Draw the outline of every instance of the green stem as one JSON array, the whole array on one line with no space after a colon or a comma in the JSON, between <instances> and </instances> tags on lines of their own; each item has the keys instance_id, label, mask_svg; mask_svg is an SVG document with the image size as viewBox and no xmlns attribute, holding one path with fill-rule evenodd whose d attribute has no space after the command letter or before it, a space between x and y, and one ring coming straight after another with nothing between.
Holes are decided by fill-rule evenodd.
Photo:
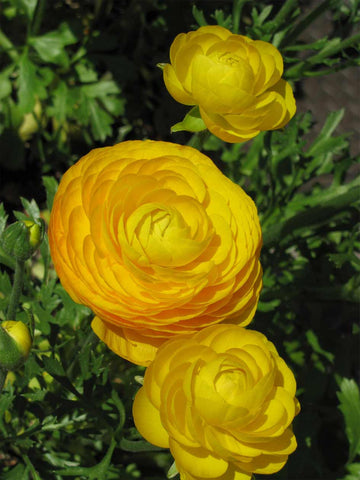
<instances>
[{"instance_id":1,"label":"green stem","mask_svg":"<svg viewBox=\"0 0 360 480\"><path fill-rule=\"evenodd\" d=\"M210 136L210 132L208 130L204 130L199 132L194 133L190 140L188 141L187 145L191 146L201 151L205 142L208 138Z\"/></svg>"},{"instance_id":2,"label":"green stem","mask_svg":"<svg viewBox=\"0 0 360 480\"><path fill-rule=\"evenodd\" d=\"M291 31L283 40L281 43L282 48L288 45L292 45L299 35L305 30L321 15L327 10L329 10L331 6L334 2L333 0L325 0L319 5L314 9L309 12Z\"/></svg>"},{"instance_id":3,"label":"green stem","mask_svg":"<svg viewBox=\"0 0 360 480\"><path fill-rule=\"evenodd\" d=\"M282 23L286 21L289 21L289 16L294 9L296 8L298 3L297 0L286 0L286 1L281 8L274 19L273 24L273 31L276 32L279 28Z\"/></svg>"},{"instance_id":4,"label":"green stem","mask_svg":"<svg viewBox=\"0 0 360 480\"><path fill-rule=\"evenodd\" d=\"M35 36L37 35L43 19L45 11L46 4L46 0L38 0L34 15L34 16L31 28L31 33L34 37Z\"/></svg>"},{"instance_id":5,"label":"green stem","mask_svg":"<svg viewBox=\"0 0 360 480\"><path fill-rule=\"evenodd\" d=\"M8 309L7 314L7 320L15 320L16 311L22 291L24 276L25 262L20 260L16 260L14 279L12 290L10 297Z\"/></svg>"},{"instance_id":6,"label":"green stem","mask_svg":"<svg viewBox=\"0 0 360 480\"><path fill-rule=\"evenodd\" d=\"M1 368L0 369L0 395L2 391L4 386L6 377L7 375L7 371L5 369Z\"/></svg>"},{"instance_id":7,"label":"green stem","mask_svg":"<svg viewBox=\"0 0 360 480\"><path fill-rule=\"evenodd\" d=\"M244 4L249 0L235 0L233 6L232 18L233 20L233 29L232 29L234 34L238 34L239 32L241 14Z\"/></svg>"},{"instance_id":8,"label":"green stem","mask_svg":"<svg viewBox=\"0 0 360 480\"><path fill-rule=\"evenodd\" d=\"M16 48L13 44L1 29L0 30L0 47L2 47L13 61L17 61L19 57L17 50L16 52Z\"/></svg>"}]
</instances>

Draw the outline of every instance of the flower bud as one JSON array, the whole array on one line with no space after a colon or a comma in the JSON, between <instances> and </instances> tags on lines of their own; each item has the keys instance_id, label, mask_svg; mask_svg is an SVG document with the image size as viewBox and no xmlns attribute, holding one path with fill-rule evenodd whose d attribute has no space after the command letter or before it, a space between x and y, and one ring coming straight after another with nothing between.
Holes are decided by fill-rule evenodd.
<instances>
[{"instance_id":1,"label":"flower bud","mask_svg":"<svg viewBox=\"0 0 360 480\"><path fill-rule=\"evenodd\" d=\"M23 322L19 321L7 320L9 321L3 321L0 325L0 367L6 370L15 370L21 366L24 363L28 356L32 345L32 337L29 328Z\"/></svg>"},{"instance_id":2,"label":"flower bud","mask_svg":"<svg viewBox=\"0 0 360 480\"><path fill-rule=\"evenodd\" d=\"M24 261L31 257L31 256L40 245L44 234L44 224L41 219L37 222L31 220L17 221L6 228L1 237L1 245L5 252L20 261Z\"/></svg>"}]
</instances>

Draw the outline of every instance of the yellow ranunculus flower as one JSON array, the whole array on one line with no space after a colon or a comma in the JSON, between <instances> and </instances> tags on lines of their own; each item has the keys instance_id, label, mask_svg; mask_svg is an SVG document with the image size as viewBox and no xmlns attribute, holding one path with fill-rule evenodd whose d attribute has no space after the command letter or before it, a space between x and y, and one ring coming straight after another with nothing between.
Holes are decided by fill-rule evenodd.
<instances>
[{"instance_id":1,"label":"yellow ranunculus flower","mask_svg":"<svg viewBox=\"0 0 360 480\"><path fill-rule=\"evenodd\" d=\"M225 320L244 325L250 322L256 309L262 278L259 256L261 245L261 231L255 205L242 189L221 173L210 159L194 148L160 141L127 141L114 146L92 150L64 174L55 197L49 225L49 241L55 268L64 287L75 301L91 308L96 315L92 325L95 332L113 351L137 364L146 365L151 362L159 345L173 335L192 332Z\"/></svg>"},{"instance_id":2,"label":"yellow ranunculus flower","mask_svg":"<svg viewBox=\"0 0 360 480\"><path fill-rule=\"evenodd\" d=\"M182 480L250 480L252 473L267 474L276 472L284 466L290 454L296 449L296 440L291 427L294 416L299 412L299 403L295 397L296 383L293 375L271 342L261 333L234 325L218 324L206 328L196 334L179 336L168 341L160 347L153 362L146 371L143 385L136 395L133 406L133 413L135 424L139 431L149 442L164 448L170 448Z\"/></svg>"},{"instance_id":3,"label":"yellow ranunculus flower","mask_svg":"<svg viewBox=\"0 0 360 480\"><path fill-rule=\"evenodd\" d=\"M163 71L166 88L176 101L186 105L198 105L202 119L209 131L224 141L233 143L246 141L254 137L262 131L278 129L286 125L296 112L296 105L290 85L281 78L283 71L283 62L281 54L272 44L258 40L254 41L247 37L233 34L228 30L219 26L204 26L195 31L178 34L170 48L170 64L166 64Z\"/></svg>"}]
</instances>

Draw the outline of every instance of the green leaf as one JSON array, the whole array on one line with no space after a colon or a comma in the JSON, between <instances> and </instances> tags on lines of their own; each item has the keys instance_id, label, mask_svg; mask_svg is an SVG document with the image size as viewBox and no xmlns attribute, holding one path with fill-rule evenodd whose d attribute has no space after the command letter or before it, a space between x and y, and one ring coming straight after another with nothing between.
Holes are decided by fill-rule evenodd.
<instances>
[{"instance_id":1,"label":"green leaf","mask_svg":"<svg viewBox=\"0 0 360 480\"><path fill-rule=\"evenodd\" d=\"M56 471L57 475L68 476L83 476L91 480L106 480L113 452L116 446L116 441L112 438L108 449L105 455L102 460L98 464L91 467L69 467L65 469Z\"/></svg>"},{"instance_id":2,"label":"green leaf","mask_svg":"<svg viewBox=\"0 0 360 480\"><path fill-rule=\"evenodd\" d=\"M22 112L27 113L33 110L35 104L36 98L34 93L36 90L37 86L36 69L34 64L30 60L26 52L19 59L19 87L18 91L19 101L19 106Z\"/></svg>"},{"instance_id":3,"label":"green leaf","mask_svg":"<svg viewBox=\"0 0 360 480\"><path fill-rule=\"evenodd\" d=\"M342 215L346 213L345 209L355 203L359 202L359 188L355 180L353 183L330 189L317 196L311 196L312 206L294 214L293 213L294 208L290 202L287 209L291 216L287 218L283 211L282 220L278 219L278 222L264 229L264 244L271 244L285 240L290 235L293 240L297 235L302 235L305 230L317 228L328 224L330 220L338 215Z\"/></svg>"},{"instance_id":4,"label":"green leaf","mask_svg":"<svg viewBox=\"0 0 360 480\"><path fill-rule=\"evenodd\" d=\"M176 465L175 460L169 469L167 474L167 478L171 479L172 478L179 474L179 472Z\"/></svg>"},{"instance_id":5,"label":"green leaf","mask_svg":"<svg viewBox=\"0 0 360 480\"><path fill-rule=\"evenodd\" d=\"M204 16L204 15L203 11L197 8L196 5L193 5L192 12L193 16L197 22L200 27L202 26L206 26L208 24Z\"/></svg>"},{"instance_id":6,"label":"green leaf","mask_svg":"<svg viewBox=\"0 0 360 480\"><path fill-rule=\"evenodd\" d=\"M353 463L349 465L347 465L347 469L349 473L341 480L358 480L360 477L360 463Z\"/></svg>"},{"instance_id":7,"label":"green leaf","mask_svg":"<svg viewBox=\"0 0 360 480\"><path fill-rule=\"evenodd\" d=\"M337 392L337 396L340 402L339 408L344 415L345 425L345 429L349 443L349 458L348 463L352 463L356 455L360 455L360 393L359 388L355 381L352 379L343 378L340 384L340 392Z\"/></svg>"},{"instance_id":8,"label":"green leaf","mask_svg":"<svg viewBox=\"0 0 360 480\"><path fill-rule=\"evenodd\" d=\"M333 363L334 359L334 355L331 353L325 350L320 346L318 337L317 336L313 330L308 330L306 333L306 337L309 343L314 351L315 352L325 357L329 362Z\"/></svg>"},{"instance_id":9,"label":"green leaf","mask_svg":"<svg viewBox=\"0 0 360 480\"><path fill-rule=\"evenodd\" d=\"M67 111L67 103L68 89L66 83L61 81L58 85L57 88L52 91L52 101L53 105L48 108L48 114L56 119L59 123L63 123L66 119Z\"/></svg>"},{"instance_id":10,"label":"green leaf","mask_svg":"<svg viewBox=\"0 0 360 480\"><path fill-rule=\"evenodd\" d=\"M8 216L5 211L5 209L3 203L0 203L0 237L6 226Z\"/></svg>"},{"instance_id":11,"label":"green leaf","mask_svg":"<svg viewBox=\"0 0 360 480\"><path fill-rule=\"evenodd\" d=\"M120 442L120 448L125 451L130 452L142 452L161 451L164 449L163 448L155 446L144 440L135 440L137 441L128 440L124 438L122 438Z\"/></svg>"},{"instance_id":12,"label":"green leaf","mask_svg":"<svg viewBox=\"0 0 360 480\"><path fill-rule=\"evenodd\" d=\"M67 66L69 63L69 58L65 48L68 45L76 43L77 40L66 23L62 23L58 30L49 32L41 36L31 38L29 42L37 52L43 61L63 66Z\"/></svg>"},{"instance_id":13,"label":"green leaf","mask_svg":"<svg viewBox=\"0 0 360 480\"><path fill-rule=\"evenodd\" d=\"M36 99L37 96L42 98L46 95L46 91L43 85L47 80L38 76L38 69L29 58L26 49L21 56L18 63L19 69L18 87L19 109L22 114L28 113L32 111L35 105Z\"/></svg>"},{"instance_id":14,"label":"green leaf","mask_svg":"<svg viewBox=\"0 0 360 480\"><path fill-rule=\"evenodd\" d=\"M34 15L38 0L20 0L20 2L19 2L21 6L24 10L29 20L33 20L32 19Z\"/></svg>"},{"instance_id":15,"label":"green leaf","mask_svg":"<svg viewBox=\"0 0 360 480\"><path fill-rule=\"evenodd\" d=\"M345 112L344 108L339 110L329 114L323 127L320 133L316 139L306 153L307 157L313 156L317 156L325 152L330 150L326 147L326 143L343 118Z\"/></svg>"},{"instance_id":16,"label":"green leaf","mask_svg":"<svg viewBox=\"0 0 360 480\"><path fill-rule=\"evenodd\" d=\"M44 356L43 359L44 365L47 372L51 375L57 377L61 377L66 376L66 374L62 365L56 358L52 357L48 357Z\"/></svg>"},{"instance_id":17,"label":"green leaf","mask_svg":"<svg viewBox=\"0 0 360 480\"><path fill-rule=\"evenodd\" d=\"M40 218L40 212L39 208L34 199L30 201L22 197L20 197L22 205L23 205L24 209L30 217L31 217L35 220Z\"/></svg>"},{"instance_id":18,"label":"green leaf","mask_svg":"<svg viewBox=\"0 0 360 480\"><path fill-rule=\"evenodd\" d=\"M96 101L89 101L90 122L91 128L92 133L95 139L99 140L104 141L109 134L110 136L112 131L111 127L112 121L112 117L99 106Z\"/></svg>"},{"instance_id":19,"label":"green leaf","mask_svg":"<svg viewBox=\"0 0 360 480\"><path fill-rule=\"evenodd\" d=\"M9 96L12 90L12 85L10 80L9 80L7 72L2 72L0 75L0 100Z\"/></svg>"},{"instance_id":20,"label":"green leaf","mask_svg":"<svg viewBox=\"0 0 360 480\"><path fill-rule=\"evenodd\" d=\"M9 471L1 474L2 476L2 480L20 480L18 479L24 480L28 480L29 476L26 467L22 464L20 463L17 465Z\"/></svg>"},{"instance_id":21,"label":"green leaf","mask_svg":"<svg viewBox=\"0 0 360 480\"><path fill-rule=\"evenodd\" d=\"M171 132L173 133L181 131L198 132L205 130L206 126L202 119L200 113L199 106L194 107L187 113L182 122L180 122L171 127Z\"/></svg>"},{"instance_id":22,"label":"green leaf","mask_svg":"<svg viewBox=\"0 0 360 480\"><path fill-rule=\"evenodd\" d=\"M225 18L225 16L223 10L219 9L221 10L215 10L214 14L212 15L211 16L216 20L217 24L225 28L230 29L231 29L232 23L232 17L233 16L229 15Z\"/></svg>"},{"instance_id":23,"label":"green leaf","mask_svg":"<svg viewBox=\"0 0 360 480\"><path fill-rule=\"evenodd\" d=\"M91 84L87 84L82 87L82 91L86 94L87 97L91 98L95 98L104 97L108 95L116 95L120 93L120 89L118 85L114 81L110 80L102 80Z\"/></svg>"},{"instance_id":24,"label":"green leaf","mask_svg":"<svg viewBox=\"0 0 360 480\"><path fill-rule=\"evenodd\" d=\"M48 210L51 211L53 203L53 200L56 193L58 187L58 183L54 177L48 176L43 176L42 179L46 192L46 202Z\"/></svg>"}]
</instances>

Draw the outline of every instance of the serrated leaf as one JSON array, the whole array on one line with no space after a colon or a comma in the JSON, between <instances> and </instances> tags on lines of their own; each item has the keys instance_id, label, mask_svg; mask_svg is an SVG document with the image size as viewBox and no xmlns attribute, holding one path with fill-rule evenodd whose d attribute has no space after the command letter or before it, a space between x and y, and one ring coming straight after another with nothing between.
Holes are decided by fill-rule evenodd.
<instances>
[{"instance_id":1,"label":"serrated leaf","mask_svg":"<svg viewBox=\"0 0 360 480\"><path fill-rule=\"evenodd\" d=\"M88 98L95 98L104 97L108 95L116 95L120 93L120 89L118 85L114 81L110 80L103 80L96 83L88 85L85 85L81 88Z\"/></svg>"},{"instance_id":2,"label":"serrated leaf","mask_svg":"<svg viewBox=\"0 0 360 480\"><path fill-rule=\"evenodd\" d=\"M179 472L176 465L175 460L169 469L167 473L167 478L171 479L172 478L179 474Z\"/></svg>"},{"instance_id":3,"label":"serrated leaf","mask_svg":"<svg viewBox=\"0 0 360 480\"><path fill-rule=\"evenodd\" d=\"M3 203L0 203L0 236L4 230L6 226L8 216L5 211L5 209Z\"/></svg>"},{"instance_id":4,"label":"serrated leaf","mask_svg":"<svg viewBox=\"0 0 360 480\"><path fill-rule=\"evenodd\" d=\"M306 337L309 343L314 351L315 352L321 355L326 358L329 362L333 363L334 359L334 355L331 353L323 349L320 345L319 340L317 336L313 330L308 330L306 333Z\"/></svg>"},{"instance_id":5,"label":"serrated leaf","mask_svg":"<svg viewBox=\"0 0 360 480\"><path fill-rule=\"evenodd\" d=\"M50 357L45 357L44 355L43 359L44 365L46 370L50 375L62 377L66 375L63 367L60 362L56 358Z\"/></svg>"},{"instance_id":6,"label":"serrated leaf","mask_svg":"<svg viewBox=\"0 0 360 480\"><path fill-rule=\"evenodd\" d=\"M301 211L297 211L294 215L294 209L292 203L287 206L287 210L291 216L287 218L284 211L281 219L278 219L278 223L273 224L264 230L264 244L271 244L275 242L280 242L290 235L293 239L296 235L300 235L304 230L317 228L328 224L330 220L340 214L346 214L346 208L355 203L359 202L359 189L357 185L357 179L353 183L329 189L320 194L309 197L312 205ZM305 208L306 202L303 206Z\"/></svg>"},{"instance_id":7,"label":"serrated leaf","mask_svg":"<svg viewBox=\"0 0 360 480\"><path fill-rule=\"evenodd\" d=\"M69 61L68 55L65 49L66 46L77 42L77 40L66 23L62 23L58 30L49 32L41 36L30 38L29 42L37 52L42 60L46 62L52 63L64 66L68 65Z\"/></svg>"},{"instance_id":8,"label":"serrated leaf","mask_svg":"<svg viewBox=\"0 0 360 480\"><path fill-rule=\"evenodd\" d=\"M36 89L37 85L36 72L35 66L29 59L26 52L20 57L19 64L19 88L18 92L19 100L19 106L23 113L27 113L33 110L35 104L36 98L34 93Z\"/></svg>"},{"instance_id":9,"label":"serrated leaf","mask_svg":"<svg viewBox=\"0 0 360 480\"><path fill-rule=\"evenodd\" d=\"M340 392L337 392L337 396L340 402L339 408L344 415L345 425L345 429L349 443L349 463L352 463L356 456L360 454L360 393L359 388L355 381L352 379L343 378L340 384Z\"/></svg>"},{"instance_id":10,"label":"serrated leaf","mask_svg":"<svg viewBox=\"0 0 360 480\"><path fill-rule=\"evenodd\" d=\"M142 452L159 451L164 450L160 447L155 446L144 440L135 440L137 441L128 440L124 438L122 438L120 442L120 448L125 451L130 452Z\"/></svg>"},{"instance_id":11,"label":"serrated leaf","mask_svg":"<svg viewBox=\"0 0 360 480\"><path fill-rule=\"evenodd\" d=\"M87 63L86 64L86 59L82 61L77 63L74 68L77 73L79 77L79 80L83 83L96 82L98 79L98 75L96 71L91 64Z\"/></svg>"},{"instance_id":12,"label":"serrated leaf","mask_svg":"<svg viewBox=\"0 0 360 480\"><path fill-rule=\"evenodd\" d=\"M22 197L21 198L21 202L23 206L25 211L35 220L40 218L40 212L39 208L34 199L30 201Z\"/></svg>"},{"instance_id":13,"label":"serrated leaf","mask_svg":"<svg viewBox=\"0 0 360 480\"><path fill-rule=\"evenodd\" d=\"M360 266L360 260L354 253L350 252L345 252L347 253L340 253L328 254L329 259L334 263L337 268L341 268L344 264L344 263L349 262L357 265Z\"/></svg>"},{"instance_id":14,"label":"serrated leaf","mask_svg":"<svg viewBox=\"0 0 360 480\"><path fill-rule=\"evenodd\" d=\"M186 115L183 120L183 121L176 124L171 127L171 132L173 133L181 131L198 132L205 130L206 126L202 119L200 114L199 107L197 106L191 109Z\"/></svg>"},{"instance_id":15,"label":"serrated leaf","mask_svg":"<svg viewBox=\"0 0 360 480\"><path fill-rule=\"evenodd\" d=\"M46 192L46 202L48 210L51 211L54 197L58 188L58 183L54 177L47 176L43 176L42 179Z\"/></svg>"},{"instance_id":16,"label":"serrated leaf","mask_svg":"<svg viewBox=\"0 0 360 480\"><path fill-rule=\"evenodd\" d=\"M18 479L24 480L28 480L29 476L27 472L26 473L26 468L23 464L19 463L13 468L9 471L4 473L2 473L2 480L20 480Z\"/></svg>"},{"instance_id":17,"label":"serrated leaf","mask_svg":"<svg viewBox=\"0 0 360 480\"><path fill-rule=\"evenodd\" d=\"M349 473L343 480L358 480L360 477L360 463L353 463L349 465L347 465L347 469Z\"/></svg>"},{"instance_id":18,"label":"serrated leaf","mask_svg":"<svg viewBox=\"0 0 360 480\"><path fill-rule=\"evenodd\" d=\"M19 70L18 87L19 109L22 114L28 113L32 111L35 105L36 99L37 96L42 97L46 95L46 92L42 84L43 80L37 76L37 68L28 57L27 49L26 49L18 61Z\"/></svg>"},{"instance_id":19,"label":"serrated leaf","mask_svg":"<svg viewBox=\"0 0 360 480\"><path fill-rule=\"evenodd\" d=\"M204 16L204 15L203 11L197 8L196 5L193 5L192 9L192 13L199 26L205 26L208 24Z\"/></svg>"},{"instance_id":20,"label":"serrated leaf","mask_svg":"<svg viewBox=\"0 0 360 480\"><path fill-rule=\"evenodd\" d=\"M344 115L345 109L340 109L339 111L333 112L329 114L321 131L318 136L310 147L306 153L307 157L311 156L315 156L319 154L324 148L327 148L323 146L330 137L341 121Z\"/></svg>"},{"instance_id":21,"label":"serrated leaf","mask_svg":"<svg viewBox=\"0 0 360 480\"><path fill-rule=\"evenodd\" d=\"M109 134L110 136L112 131L111 126L113 120L111 116L103 110L101 108L96 101L89 102L90 118L91 131L95 139L98 140L104 141Z\"/></svg>"},{"instance_id":22,"label":"serrated leaf","mask_svg":"<svg viewBox=\"0 0 360 480\"><path fill-rule=\"evenodd\" d=\"M116 441L112 438L108 449L105 455L102 460L98 464L91 467L69 467L63 470L56 471L57 475L68 476L83 476L91 480L106 480L111 459L116 445Z\"/></svg>"},{"instance_id":23,"label":"serrated leaf","mask_svg":"<svg viewBox=\"0 0 360 480\"><path fill-rule=\"evenodd\" d=\"M23 8L29 20L32 20L38 1L39 0L20 0L20 4Z\"/></svg>"},{"instance_id":24,"label":"serrated leaf","mask_svg":"<svg viewBox=\"0 0 360 480\"><path fill-rule=\"evenodd\" d=\"M11 82L8 77L8 75L6 72L2 72L0 75L0 100L9 96L12 90L12 86Z\"/></svg>"},{"instance_id":25,"label":"serrated leaf","mask_svg":"<svg viewBox=\"0 0 360 480\"><path fill-rule=\"evenodd\" d=\"M67 86L64 82L60 82L56 89L53 90L52 95L52 101L53 105L48 109L48 114L55 118L59 123L63 123L65 121L67 113L67 102L68 90Z\"/></svg>"}]
</instances>

